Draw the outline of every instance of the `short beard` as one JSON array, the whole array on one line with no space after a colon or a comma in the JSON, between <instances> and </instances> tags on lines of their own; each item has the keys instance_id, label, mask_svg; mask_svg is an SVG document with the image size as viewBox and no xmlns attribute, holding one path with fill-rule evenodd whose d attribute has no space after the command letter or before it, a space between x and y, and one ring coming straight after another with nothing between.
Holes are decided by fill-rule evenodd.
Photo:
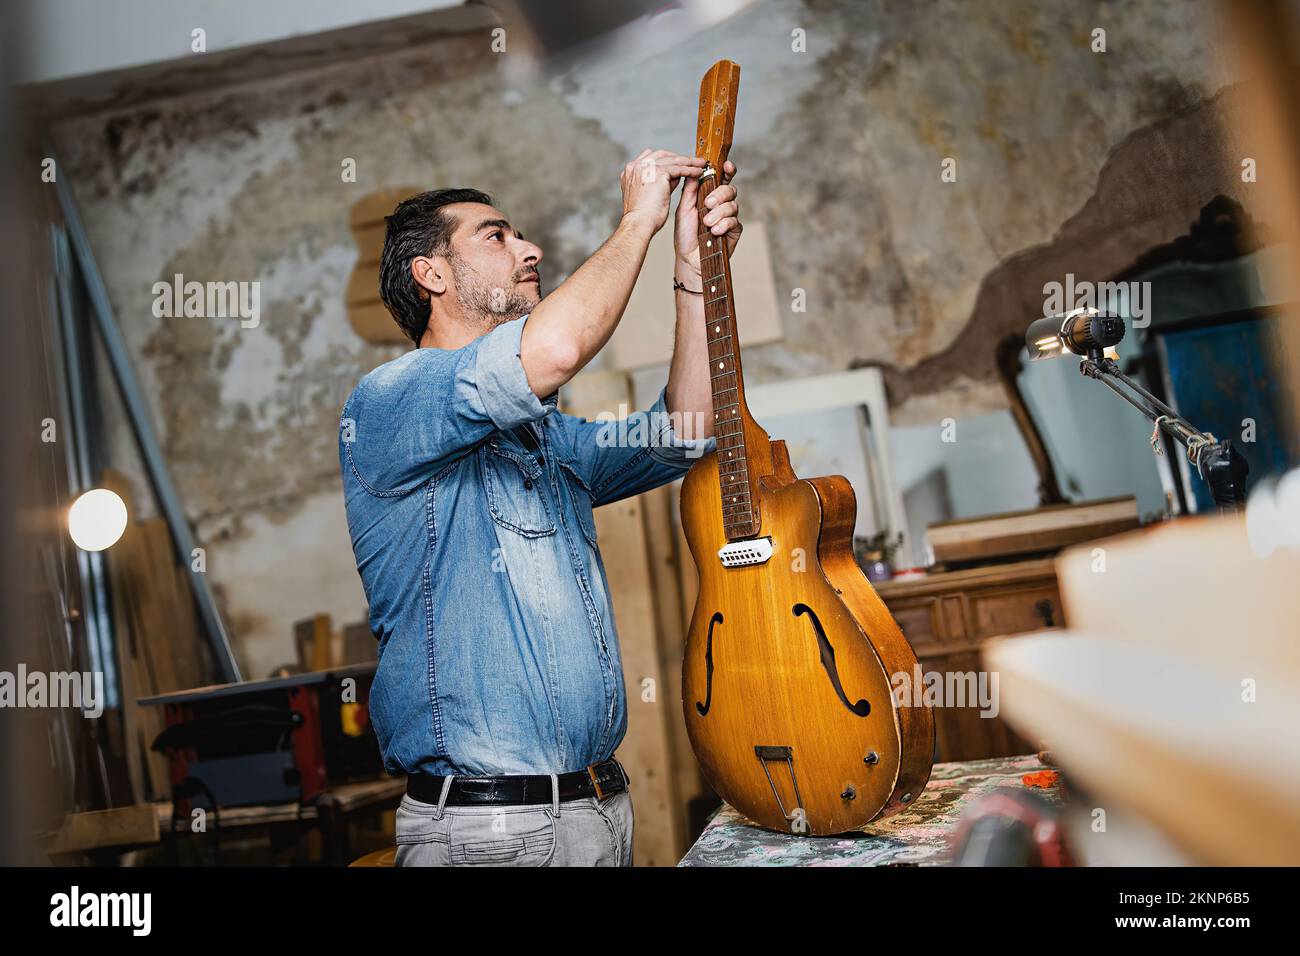
<instances>
[{"instance_id":1,"label":"short beard","mask_svg":"<svg viewBox=\"0 0 1300 956\"><path fill-rule=\"evenodd\" d=\"M530 313L537 304L532 298L515 291L508 292L498 286L492 286L469 264L454 255L448 257L452 269L458 297L465 319L486 331Z\"/></svg>"}]
</instances>

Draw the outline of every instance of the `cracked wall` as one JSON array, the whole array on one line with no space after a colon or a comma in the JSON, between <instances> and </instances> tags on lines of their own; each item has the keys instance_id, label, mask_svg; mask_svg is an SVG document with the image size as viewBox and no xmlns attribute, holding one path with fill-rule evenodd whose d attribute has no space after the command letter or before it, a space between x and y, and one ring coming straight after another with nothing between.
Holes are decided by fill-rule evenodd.
<instances>
[{"instance_id":1,"label":"cracked wall","mask_svg":"<svg viewBox=\"0 0 1300 956\"><path fill-rule=\"evenodd\" d=\"M746 219L768 224L779 301L804 288L808 312L784 315L785 341L746 351L746 372L753 383L877 363L886 367L898 422L918 422L1002 406L991 360L995 339L1041 311L1041 285L1051 277L1103 278L1180 232L1217 191L1251 201L1233 173L1241 148L1222 130L1234 100L1215 62L1213 11L1206 3L933 3L761 0L737 16L644 63L588 62L544 78L518 72L478 33L274 80L240 84L58 123L56 141L155 418L174 479L208 557L208 568L250 678L292 658L291 621L324 610L339 623L361 619L365 605L348 544L335 446L338 408L359 375L402 351L365 345L347 326L342 296L356 254L346 220L350 205L371 190L407 183L485 187L546 253L542 274L552 288L611 231L619 214L617 171L644 145L685 147L699 75L721 55L741 62L743 86L732 157L741 169ZM156 318L152 285L180 273L189 281L260 281L262 314L257 329L241 328L238 319ZM1106 28L1108 53L1089 51L1090 30ZM939 181L944 157L957 159L957 182ZM356 160L357 182L342 181L341 162ZM790 49L795 29L806 30L806 53Z\"/></svg>"}]
</instances>

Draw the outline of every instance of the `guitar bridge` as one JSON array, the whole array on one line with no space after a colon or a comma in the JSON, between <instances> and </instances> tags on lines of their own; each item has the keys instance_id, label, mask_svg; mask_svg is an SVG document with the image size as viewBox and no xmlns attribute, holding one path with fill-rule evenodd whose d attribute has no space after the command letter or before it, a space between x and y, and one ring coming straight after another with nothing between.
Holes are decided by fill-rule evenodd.
<instances>
[{"instance_id":1,"label":"guitar bridge","mask_svg":"<svg viewBox=\"0 0 1300 956\"><path fill-rule=\"evenodd\" d=\"M717 553L724 567L733 567L763 564L769 560L773 552L771 536L729 543L720 548Z\"/></svg>"}]
</instances>

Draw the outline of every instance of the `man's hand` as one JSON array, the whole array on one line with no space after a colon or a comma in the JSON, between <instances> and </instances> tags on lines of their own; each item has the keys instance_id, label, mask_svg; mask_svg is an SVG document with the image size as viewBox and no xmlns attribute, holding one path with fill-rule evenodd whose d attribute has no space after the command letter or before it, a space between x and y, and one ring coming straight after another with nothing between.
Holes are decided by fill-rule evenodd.
<instances>
[{"instance_id":1,"label":"man's hand","mask_svg":"<svg viewBox=\"0 0 1300 956\"><path fill-rule=\"evenodd\" d=\"M646 150L624 167L621 177L625 213L615 232L586 262L534 307L522 331L520 357L530 388L541 399L569 380L596 355L609 338L624 311L644 261L650 239L666 222L672 193L680 179L697 180L707 161L663 150Z\"/></svg>"},{"instance_id":2,"label":"man's hand","mask_svg":"<svg viewBox=\"0 0 1300 956\"><path fill-rule=\"evenodd\" d=\"M684 178L689 182L696 182L707 162L701 157L690 157L664 150L645 149L624 167L620 178L623 195L624 218L632 217L644 220L650 226L652 233L657 232L666 221L670 205L670 198L679 181Z\"/></svg>"},{"instance_id":3,"label":"man's hand","mask_svg":"<svg viewBox=\"0 0 1300 956\"><path fill-rule=\"evenodd\" d=\"M675 245L677 257L676 270L679 279L700 278L699 234L700 229L697 202L700 181L698 175L685 181L675 217ZM713 236L726 236L728 258L738 243L743 227L739 220L739 211L736 187L730 184L736 173L736 166L728 160L724 165L721 184L708 193L705 202L707 209L704 224Z\"/></svg>"}]
</instances>

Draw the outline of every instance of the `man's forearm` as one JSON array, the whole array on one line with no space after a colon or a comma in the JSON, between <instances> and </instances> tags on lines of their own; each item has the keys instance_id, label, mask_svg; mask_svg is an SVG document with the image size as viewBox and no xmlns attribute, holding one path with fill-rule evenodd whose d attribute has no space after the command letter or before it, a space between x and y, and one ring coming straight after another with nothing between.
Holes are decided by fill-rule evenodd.
<instances>
[{"instance_id":1,"label":"man's forearm","mask_svg":"<svg viewBox=\"0 0 1300 956\"><path fill-rule=\"evenodd\" d=\"M677 290L676 295L676 321L674 347L666 393L667 409L674 417L674 426L680 437L687 439L707 438L713 434L712 394L705 323L704 296ZM695 290L702 291L700 276L679 262L675 275L682 283Z\"/></svg>"},{"instance_id":2,"label":"man's forearm","mask_svg":"<svg viewBox=\"0 0 1300 956\"><path fill-rule=\"evenodd\" d=\"M643 263L655 227L646 217L629 214L623 217L614 233L595 253L534 309L525 325L521 347L521 357L530 386L539 397L547 395L569 380L596 355L612 334L626 307Z\"/></svg>"}]
</instances>

